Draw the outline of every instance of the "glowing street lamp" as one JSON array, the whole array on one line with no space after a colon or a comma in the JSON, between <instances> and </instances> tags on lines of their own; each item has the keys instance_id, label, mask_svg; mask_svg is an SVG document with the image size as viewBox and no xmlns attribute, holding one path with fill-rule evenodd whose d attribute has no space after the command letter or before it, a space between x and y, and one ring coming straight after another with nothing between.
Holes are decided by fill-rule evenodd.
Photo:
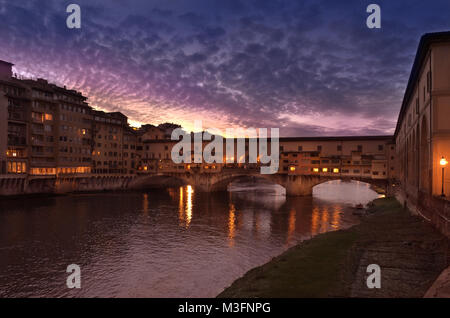
<instances>
[{"instance_id":1,"label":"glowing street lamp","mask_svg":"<svg viewBox=\"0 0 450 318\"><path fill-rule=\"evenodd\" d=\"M445 157L442 157L440 161L440 165L442 166L442 192L441 197L445 197L444 186L444 171L445 167L448 163L448 162Z\"/></svg>"}]
</instances>

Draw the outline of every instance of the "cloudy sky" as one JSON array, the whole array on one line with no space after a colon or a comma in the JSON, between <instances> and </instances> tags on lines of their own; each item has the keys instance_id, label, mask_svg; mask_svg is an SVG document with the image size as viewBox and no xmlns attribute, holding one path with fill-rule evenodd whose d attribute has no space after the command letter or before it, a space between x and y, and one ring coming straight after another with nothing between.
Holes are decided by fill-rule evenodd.
<instances>
[{"instance_id":1,"label":"cloudy sky","mask_svg":"<svg viewBox=\"0 0 450 318\"><path fill-rule=\"evenodd\" d=\"M128 115L132 124L176 122L191 130L195 119L202 119L204 127L280 127L282 136L353 135L373 135L393 133L401 102L419 40L422 33L450 30L450 1L399 0L395 1L365 0L152 0L67 1L55 0L21 1L0 0L0 58L15 64L14 71L23 76L46 78L51 82L79 90L89 98L90 105L109 111L120 111ZM367 29L366 24L366 6L375 2L381 6L382 29ZM66 5L77 2L81 8L81 29L67 29L66 24Z\"/></svg>"}]
</instances>

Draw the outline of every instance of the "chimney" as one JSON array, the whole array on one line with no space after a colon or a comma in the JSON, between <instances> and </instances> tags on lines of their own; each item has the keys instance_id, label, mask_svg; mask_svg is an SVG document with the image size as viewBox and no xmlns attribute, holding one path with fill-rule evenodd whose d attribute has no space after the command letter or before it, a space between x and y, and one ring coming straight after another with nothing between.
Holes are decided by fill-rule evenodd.
<instances>
[{"instance_id":1,"label":"chimney","mask_svg":"<svg viewBox=\"0 0 450 318\"><path fill-rule=\"evenodd\" d=\"M10 79L12 76L12 67L14 64L1 60L0 61L0 78L5 79Z\"/></svg>"}]
</instances>

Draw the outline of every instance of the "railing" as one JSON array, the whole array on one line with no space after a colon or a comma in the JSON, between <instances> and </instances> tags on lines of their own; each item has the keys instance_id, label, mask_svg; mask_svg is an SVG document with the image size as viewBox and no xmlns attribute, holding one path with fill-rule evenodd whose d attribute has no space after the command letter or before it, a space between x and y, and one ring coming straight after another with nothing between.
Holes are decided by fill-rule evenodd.
<instances>
[{"instance_id":1,"label":"railing","mask_svg":"<svg viewBox=\"0 0 450 318\"><path fill-rule=\"evenodd\" d=\"M23 112L10 112L12 111L8 112L8 120L16 120L23 121L25 120L25 116Z\"/></svg>"},{"instance_id":2,"label":"railing","mask_svg":"<svg viewBox=\"0 0 450 318\"><path fill-rule=\"evenodd\" d=\"M35 123L42 123L45 121L41 118L32 118L32 121Z\"/></svg>"},{"instance_id":3,"label":"railing","mask_svg":"<svg viewBox=\"0 0 450 318\"><path fill-rule=\"evenodd\" d=\"M16 137L8 136L8 145L11 146L26 146L26 138L24 137Z\"/></svg>"},{"instance_id":4,"label":"railing","mask_svg":"<svg viewBox=\"0 0 450 318\"><path fill-rule=\"evenodd\" d=\"M45 154L44 152L38 151L32 151L32 156L44 156Z\"/></svg>"},{"instance_id":5,"label":"railing","mask_svg":"<svg viewBox=\"0 0 450 318\"><path fill-rule=\"evenodd\" d=\"M44 130L43 129L33 128L31 129L32 133L39 134L44 134Z\"/></svg>"},{"instance_id":6,"label":"railing","mask_svg":"<svg viewBox=\"0 0 450 318\"><path fill-rule=\"evenodd\" d=\"M44 144L44 142L40 140L32 140L32 145L41 146L45 145Z\"/></svg>"}]
</instances>

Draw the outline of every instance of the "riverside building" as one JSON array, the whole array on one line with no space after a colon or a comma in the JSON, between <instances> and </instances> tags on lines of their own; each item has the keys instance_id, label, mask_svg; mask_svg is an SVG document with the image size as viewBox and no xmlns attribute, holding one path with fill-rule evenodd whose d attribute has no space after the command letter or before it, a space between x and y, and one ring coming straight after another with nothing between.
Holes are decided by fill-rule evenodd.
<instances>
[{"instance_id":1,"label":"riverside building","mask_svg":"<svg viewBox=\"0 0 450 318\"><path fill-rule=\"evenodd\" d=\"M32 176L65 176L89 174L106 175L122 175L149 174L157 172L176 172L194 170L203 173L219 173L224 169L233 169L237 168L252 169L259 168L260 164L248 163L249 153L248 139L245 148L245 155L234 163L188 163L174 164L171 158L171 150L176 141L170 140L171 132L181 126L171 123L167 123L156 126L148 124L138 128L129 127L127 116L119 112L106 112L93 109L87 102L87 98L79 92L52 84L43 79L18 79L12 75L12 63L0 61L0 120L1 174L24 174ZM395 179L396 174L395 161L395 147L391 136L350 137L280 138L280 159L278 174L303 175L339 176L352 178ZM203 148L209 143L203 141Z\"/></svg>"}]
</instances>

